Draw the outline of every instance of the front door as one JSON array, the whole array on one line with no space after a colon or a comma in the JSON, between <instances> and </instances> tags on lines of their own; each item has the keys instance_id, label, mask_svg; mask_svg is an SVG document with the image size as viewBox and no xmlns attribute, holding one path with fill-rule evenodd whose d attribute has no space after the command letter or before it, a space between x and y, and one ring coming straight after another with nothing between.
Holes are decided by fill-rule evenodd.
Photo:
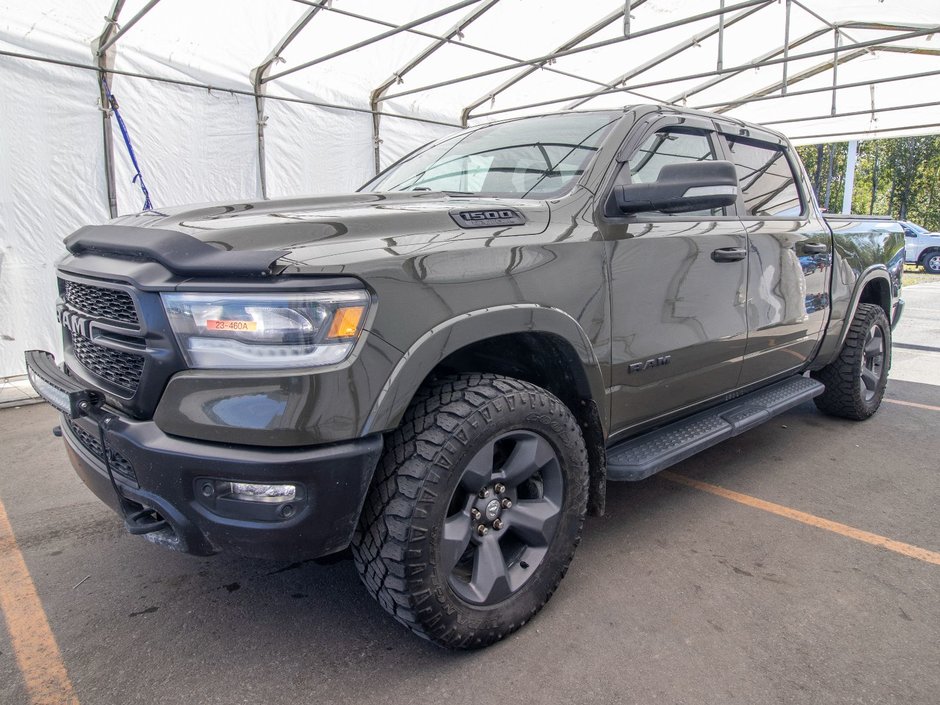
<instances>
[{"instance_id":1,"label":"front door","mask_svg":"<svg viewBox=\"0 0 940 705\"><path fill-rule=\"evenodd\" d=\"M610 400L611 433L621 433L638 424L728 392L736 388L747 337L746 307L747 261L746 235L734 208L679 215L647 213L626 217L611 212L609 206L600 226L607 244L611 279L612 358ZM715 134L704 119L667 118L647 128L640 137L628 137L626 148L638 145L619 169L614 185L655 181L663 165L715 159L719 152Z\"/></svg>"}]
</instances>

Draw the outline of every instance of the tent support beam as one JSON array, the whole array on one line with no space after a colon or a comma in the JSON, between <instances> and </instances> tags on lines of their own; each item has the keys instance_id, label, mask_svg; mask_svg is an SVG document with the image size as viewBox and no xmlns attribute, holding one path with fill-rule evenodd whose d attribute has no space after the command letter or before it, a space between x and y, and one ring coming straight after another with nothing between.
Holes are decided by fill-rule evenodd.
<instances>
[{"instance_id":1,"label":"tent support beam","mask_svg":"<svg viewBox=\"0 0 940 705\"><path fill-rule=\"evenodd\" d=\"M722 72L711 71L673 77L610 89L596 93L573 95L482 113L475 117L481 117L549 105L581 98L588 98L600 95L629 92L634 89L640 89L688 80L712 77L715 73L738 73L750 69L783 63L783 58L766 60L761 63L751 63L723 69ZM841 51L872 47L902 41L932 34L940 33L940 25L930 28L891 36L873 40L845 45L841 47ZM789 56L789 60L793 61L833 54L833 49L822 49ZM831 90L830 86L825 90Z\"/></svg>"},{"instance_id":2,"label":"tent support beam","mask_svg":"<svg viewBox=\"0 0 940 705\"><path fill-rule=\"evenodd\" d=\"M940 122L923 123L870 130L862 133L866 139L871 138L868 136L886 133L902 133L901 136L906 132L917 130L922 130L940 128ZM809 135L799 135L790 137L790 141L836 138L843 138L835 141L845 141L848 136L860 133L835 132Z\"/></svg>"},{"instance_id":3,"label":"tent support beam","mask_svg":"<svg viewBox=\"0 0 940 705\"><path fill-rule=\"evenodd\" d=\"M311 5L294 24L269 53L263 62L249 72L249 76L253 88L256 107L257 139L259 182L262 199L268 199L266 168L265 142L264 131L267 119L264 112L266 87L263 82L264 77L274 63L281 60L281 54L325 5L328 0L319 0L318 4Z\"/></svg>"},{"instance_id":4,"label":"tent support beam","mask_svg":"<svg viewBox=\"0 0 940 705\"><path fill-rule=\"evenodd\" d=\"M176 79L117 69L112 69L107 73L128 77L222 93L252 97L257 97L253 91ZM372 112L366 108L278 95L265 95L266 100L279 101L300 104L347 112L370 114ZM82 70L99 71L96 66L65 60L37 56L4 50L0 50L0 56L51 64ZM462 126L456 123L408 115L380 112L385 117L427 124L433 124L457 128Z\"/></svg>"},{"instance_id":5,"label":"tent support beam","mask_svg":"<svg viewBox=\"0 0 940 705\"><path fill-rule=\"evenodd\" d=\"M758 57L753 63L761 66L768 60L783 54L783 80L782 95L787 95L790 82L788 78L790 56L789 52L798 47L826 34L830 29L848 27L860 29L889 29L899 31L914 31L923 27L908 25L893 25L889 26L881 24L876 25L868 23L851 22L838 25L827 24L827 29L818 29L792 41L789 40L789 32L786 36L787 42L782 46ZM744 72L753 67L749 65L745 69L731 73L724 73L710 79L678 95L667 102L676 103L688 98ZM883 51L896 49L882 46L875 49ZM896 50L909 52L914 50L905 48ZM724 105L723 103L715 103L714 107ZM843 35L848 36L844 31Z\"/></svg>"},{"instance_id":6,"label":"tent support beam","mask_svg":"<svg viewBox=\"0 0 940 705\"><path fill-rule=\"evenodd\" d=\"M514 62L528 63L514 56L466 42L457 40L414 28L409 28L406 33L458 46L465 49ZM322 10L381 26L392 28L398 27L393 23L335 7L327 5ZM601 86L601 82L547 65L540 67L545 71ZM292 0L296 3L309 6L314 4L314 0Z\"/></svg>"},{"instance_id":7,"label":"tent support beam","mask_svg":"<svg viewBox=\"0 0 940 705\"><path fill-rule=\"evenodd\" d=\"M793 85L830 70L835 74L839 64L846 63L870 54L866 48L848 54L834 55L833 59L821 63L811 67L789 78L788 85ZM753 99L771 95L783 90L784 86L780 81L759 90L723 104L721 108L713 111L720 114L736 109L748 103ZM835 79L832 85L827 89L834 92L839 90L840 87Z\"/></svg>"},{"instance_id":8,"label":"tent support beam","mask_svg":"<svg viewBox=\"0 0 940 705\"><path fill-rule=\"evenodd\" d=\"M299 65L263 78L263 82L274 80L357 50L391 37L414 27L428 22L470 5L480 2L480 0L459 0L461 1L451 5L369 38L345 47L341 49L305 62Z\"/></svg>"},{"instance_id":9,"label":"tent support beam","mask_svg":"<svg viewBox=\"0 0 940 705\"><path fill-rule=\"evenodd\" d=\"M835 118L854 117L865 115L871 115L873 118L882 113L904 110L911 110L927 108L934 108L940 106L940 101L925 102L878 108L869 108L862 110L851 111L838 113L835 115L827 114L796 118L790 118L771 121L765 121L760 124L768 126L811 121L826 120Z\"/></svg>"},{"instance_id":10,"label":"tent support beam","mask_svg":"<svg viewBox=\"0 0 940 705\"><path fill-rule=\"evenodd\" d=\"M376 176L381 170L381 141L380 128L381 116L378 110L378 103L382 96L391 86L402 82L403 77L455 37L462 34L463 30L499 2L499 0L485 0L458 22L446 33L442 37L426 47L413 58L397 70L370 93L370 108L372 112L374 167Z\"/></svg>"},{"instance_id":11,"label":"tent support beam","mask_svg":"<svg viewBox=\"0 0 940 705\"><path fill-rule=\"evenodd\" d=\"M625 18L625 36L629 38L629 17L630 11L642 5L646 0L626 0L623 8L614 11L587 27L576 35L558 46L551 54L554 55L574 47L593 36L619 19ZM543 64L533 64L523 69L491 91L478 98L462 109L461 114L461 123L467 125L472 111L489 100L493 100L498 95L537 71ZM550 59L543 63L549 63Z\"/></svg>"},{"instance_id":12,"label":"tent support beam","mask_svg":"<svg viewBox=\"0 0 940 705\"><path fill-rule=\"evenodd\" d=\"M629 37L620 36L592 43L574 47L564 51L547 54L524 61L454 78L450 80L427 85L385 96L384 99L389 99L451 85L495 74L533 64L545 62L567 56L621 43L633 39L658 33L670 29L687 25L728 12L735 11L758 5L768 5L777 0L747 0L721 9L709 11L632 33Z\"/></svg>"},{"instance_id":13,"label":"tent support beam","mask_svg":"<svg viewBox=\"0 0 940 705\"><path fill-rule=\"evenodd\" d=\"M747 69L717 75L673 97L669 102L687 101L690 97L731 79L752 67L748 65ZM793 41L789 45L790 50L809 42L827 33L829 29L818 29ZM755 61L760 65L767 60L783 55L789 59L789 54L786 46L781 46L758 57ZM783 66L788 66L788 62L784 62Z\"/></svg>"},{"instance_id":14,"label":"tent support beam","mask_svg":"<svg viewBox=\"0 0 940 705\"><path fill-rule=\"evenodd\" d=\"M92 42L92 51L97 63L99 96L99 101L102 117L103 153L109 215L112 219L118 215L113 137L111 121L111 110L104 85L109 70L113 69L114 57L112 52L108 50L112 45L119 15L123 8L125 0L113 0L111 10L105 18L106 22L101 34Z\"/></svg>"},{"instance_id":15,"label":"tent support beam","mask_svg":"<svg viewBox=\"0 0 940 705\"><path fill-rule=\"evenodd\" d=\"M111 47L134 26L155 6L157 5L160 0L149 0L145 6L135 15L122 26L117 32L110 36L108 40L101 44L97 49L97 54L100 55L105 52Z\"/></svg>"},{"instance_id":16,"label":"tent support beam","mask_svg":"<svg viewBox=\"0 0 940 705\"><path fill-rule=\"evenodd\" d=\"M714 35L720 29L717 24L683 41L657 56L647 61L604 85L601 90L592 93L591 97L603 94L608 90L613 89L638 76L665 61L671 59ZM725 27L729 27L766 7L762 5L757 7L749 8L731 18L725 23ZM590 97L579 99L567 105L566 109L575 109L590 101ZM677 100L667 101L673 104L685 96L680 96Z\"/></svg>"},{"instance_id":17,"label":"tent support beam","mask_svg":"<svg viewBox=\"0 0 940 705\"><path fill-rule=\"evenodd\" d=\"M839 90L869 86L878 84L932 77L940 75L940 69L919 73L879 78L856 82L843 84L838 87ZM807 95L832 91L831 86L814 88L788 92L787 97ZM747 102L751 103L782 99L781 95L767 95L749 98ZM693 109L708 110L726 105L726 101L717 103L695 105Z\"/></svg>"}]
</instances>

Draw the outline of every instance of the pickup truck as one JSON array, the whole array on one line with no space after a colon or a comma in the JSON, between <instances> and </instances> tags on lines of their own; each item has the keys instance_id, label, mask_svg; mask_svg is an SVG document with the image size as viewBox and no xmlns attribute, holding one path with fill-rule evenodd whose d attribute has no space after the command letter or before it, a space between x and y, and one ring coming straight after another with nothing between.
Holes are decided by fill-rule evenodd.
<instances>
[{"instance_id":1,"label":"pickup truck","mask_svg":"<svg viewBox=\"0 0 940 705\"><path fill-rule=\"evenodd\" d=\"M39 393L63 414L60 428L69 459L86 486L122 516L128 530L163 546L203 556L222 551L294 561L350 550L367 590L393 617L417 634L447 648L475 648L493 643L527 623L551 597L571 562L586 514L603 514L607 481L638 481L810 399L825 413L862 421L877 411L884 392L891 359L891 330L900 317L904 235L854 216L824 220L792 146L776 132L722 116L658 106L632 106L619 110L556 113L475 127L419 148L352 194L153 210L78 230L64 241L68 253L57 269L64 361L42 351L27 352L28 375Z\"/></svg>"},{"instance_id":2,"label":"pickup truck","mask_svg":"<svg viewBox=\"0 0 940 705\"><path fill-rule=\"evenodd\" d=\"M906 250L905 261L909 264L919 265L923 267L926 273L940 274L940 233L932 233L923 227L908 221L899 221L906 238Z\"/></svg>"}]
</instances>

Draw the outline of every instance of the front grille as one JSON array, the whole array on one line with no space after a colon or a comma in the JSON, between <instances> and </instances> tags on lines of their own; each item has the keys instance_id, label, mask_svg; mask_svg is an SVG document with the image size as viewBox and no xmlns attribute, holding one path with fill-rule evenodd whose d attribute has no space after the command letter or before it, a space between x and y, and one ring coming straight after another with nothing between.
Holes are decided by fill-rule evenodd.
<instances>
[{"instance_id":1,"label":"front grille","mask_svg":"<svg viewBox=\"0 0 940 705\"><path fill-rule=\"evenodd\" d=\"M102 346L83 336L73 332L72 337L72 350L75 357L85 368L95 375L132 393L136 392L139 385L145 358L141 355L120 351Z\"/></svg>"},{"instance_id":2,"label":"front grille","mask_svg":"<svg viewBox=\"0 0 940 705\"><path fill-rule=\"evenodd\" d=\"M66 417L66 421L70 430L84 448L101 461L104 462L104 454L100 440L93 434L89 433L79 426L75 424L71 418ZM111 470L137 483L136 474L129 460L116 451L108 450L108 458Z\"/></svg>"},{"instance_id":3,"label":"front grille","mask_svg":"<svg viewBox=\"0 0 940 705\"><path fill-rule=\"evenodd\" d=\"M70 281L65 281L64 301L75 309L95 317L137 325L138 323L137 311L130 295L123 291Z\"/></svg>"}]
</instances>

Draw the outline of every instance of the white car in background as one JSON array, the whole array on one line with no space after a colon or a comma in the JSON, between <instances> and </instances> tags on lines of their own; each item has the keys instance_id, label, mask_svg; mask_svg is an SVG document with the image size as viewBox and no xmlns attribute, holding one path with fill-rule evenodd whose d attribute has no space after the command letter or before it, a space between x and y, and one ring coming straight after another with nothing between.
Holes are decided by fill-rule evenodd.
<instances>
[{"instance_id":1,"label":"white car in background","mask_svg":"<svg viewBox=\"0 0 940 705\"><path fill-rule=\"evenodd\" d=\"M934 274L940 274L940 233L932 233L919 225L906 221L898 221L905 233L905 262L909 264L915 264L923 266L926 272Z\"/></svg>"}]
</instances>

